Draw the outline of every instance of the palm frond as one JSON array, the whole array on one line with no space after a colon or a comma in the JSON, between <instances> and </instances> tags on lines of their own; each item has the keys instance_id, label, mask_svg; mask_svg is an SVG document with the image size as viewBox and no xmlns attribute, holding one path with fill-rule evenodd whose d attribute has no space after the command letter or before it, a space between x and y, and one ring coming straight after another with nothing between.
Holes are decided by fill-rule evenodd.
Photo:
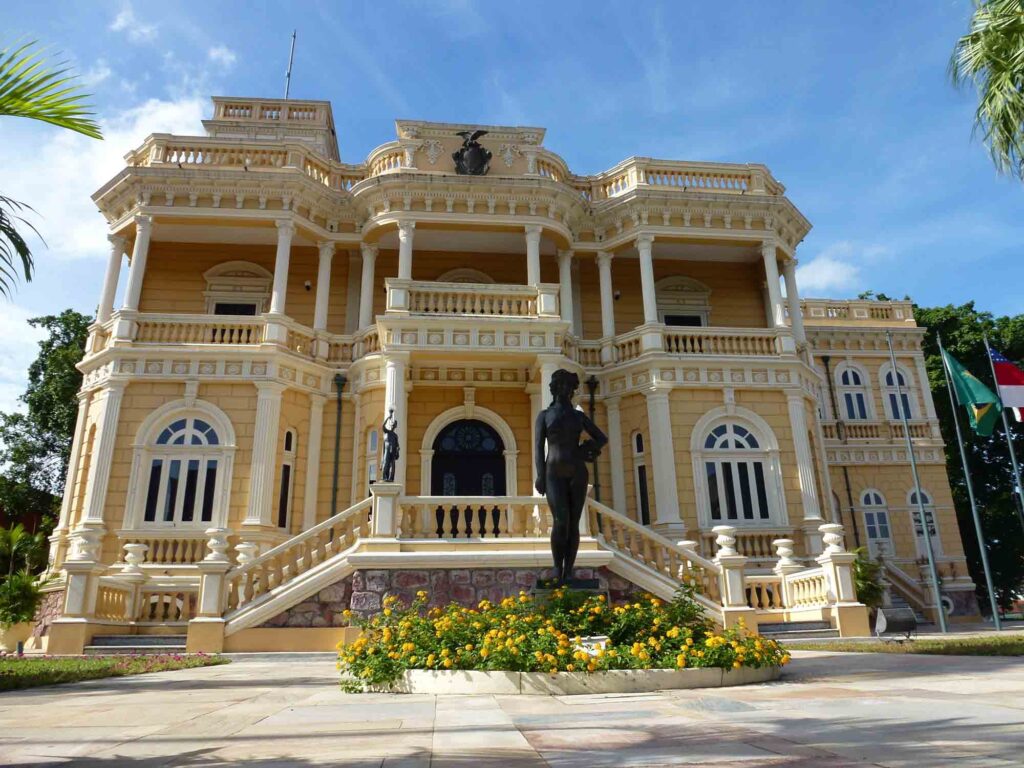
<instances>
[{"instance_id":1,"label":"palm frond","mask_svg":"<svg viewBox=\"0 0 1024 768\"><path fill-rule=\"evenodd\" d=\"M31 249L18 228L19 224L27 227L38 237L42 239L34 225L20 214L24 212L34 212L28 205L4 196L0 195L0 295L8 297L18 277L18 261L26 281L31 281L34 265Z\"/></svg>"},{"instance_id":2,"label":"palm frond","mask_svg":"<svg viewBox=\"0 0 1024 768\"><path fill-rule=\"evenodd\" d=\"M1020 0L977 0L969 32L958 40L949 63L949 76L956 86L973 83L979 93L979 104L975 114L975 132L981 131L994 163L999 171L1024 179L1024 2Z\"/></svg>"},{"instance_id":3,"label":"palm frond","mask_svg":"<svg viewBox=\"0 0 1024 768\"><path fill-rule=\"evenodd\" d=\"M43 50L36 49L34 40L17 48L0 50L0 115L29 118L45 122L83 134L92 138L102 139L101 131L85 101L89 96L80 91L64 62L48 67Z\"/></svg>"}]
</instances>

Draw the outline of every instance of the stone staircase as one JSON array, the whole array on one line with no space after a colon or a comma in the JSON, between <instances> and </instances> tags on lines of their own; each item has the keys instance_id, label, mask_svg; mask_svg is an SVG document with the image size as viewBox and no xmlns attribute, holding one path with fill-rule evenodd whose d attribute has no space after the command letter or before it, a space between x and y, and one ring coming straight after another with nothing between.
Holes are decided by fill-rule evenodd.
<instances>
[{"instance_id":1,"label":"stone staircase","mask_svg":"<svg viewBox=\"0 0 1024 768\"><path fill-rule=\"evenodd\" d=\"M85 646L84 653L89 656L130 655L184 654L186 650L186 634L163 634L161 635L101 635L93 637L92 644Z\"/></svg>"},{"instance_id":2,"label":"stone staircase","mask_svg":"<svg viewBox=\"0 0 1024 768\"><path fill-rule=\"evenodd\" d=\"M839 637L839 631L831 626L828 621L794 621L790 622L770 623L759 624L758 631L765 636L780 641L809 640L815 640Z\"/></svg>"}]
</instances>

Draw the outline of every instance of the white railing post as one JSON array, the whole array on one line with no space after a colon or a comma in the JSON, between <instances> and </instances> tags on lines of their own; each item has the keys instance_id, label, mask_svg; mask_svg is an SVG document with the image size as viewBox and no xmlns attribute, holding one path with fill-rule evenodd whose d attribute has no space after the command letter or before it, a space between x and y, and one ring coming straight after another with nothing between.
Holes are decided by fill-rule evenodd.
<instances>
[{"instance_id":1,"label":"white railing post","mask_svg":"<svg viewBox=\"0 0 1024 768\"><path fill-rule=\"evenodd\" d=\"M224 528L211 528L206 531L208 553L204 559L196 564L201 576L196 617L189 621L186 645L188 653L220 653L224 647L224 621L223 616L226 606L225 576L232 566L231 562L227 554L229 529Z\"/></svg>"},{"instance_id":2,"label":"white railing post","mask_svg":"<svg viewBox=\"0 0 1024 768\"><path fill-rule=\"evenodd\" d=\"M772 571L780 577L780 585L784 607L790 608L794 605L788 580L789 575L803 570L804 566L793 559L795 543L792 539L780 538L772 541L778 560Z\"/></svg>"},{"instance_id":3,"label":"white railing post","mask_svg":"<svg viewBox=\"0 0 1024 768\"><path fill-rule=\"evenodd\" d=\"M373 500L373 511L371 536L375 538L392 538L396 537L397 519L399 511L399 496L403 486L398 483L383 483L379 482L373 484L370 489Z\"/></svg>"},{"instance_id":4,"label":"white railing post","mask_svg":"<svg viewBox=\"0 0 1024 768\"><path fill-rule=\"evenodd\" d=\"M867 608L857 600L856 591L853 577L853 564L856 559L854 554L846 551L843 545L843 525L829 523L819 526L825 550L816 560L821 566L826 579L829 601L834 612L836 624L841 636L867 636L870 632Z\"/></svg>"},{"instance_id":5,"label":"white railing post","mask_svg":"<svg viewBox=\"0 0 1024 768\"><path fill-rule=\"evenodd\" d=\"M736 548L736 528L732 526L716 526L712 529L716 536L716 543L718 547L715 560L721 568L721 594L723 621L725 628L733 627L742 619L748 629L756 632L757 626L756 611L748 605L744 573L747 558L739 554Z\"/></svg>"}]
</instances>

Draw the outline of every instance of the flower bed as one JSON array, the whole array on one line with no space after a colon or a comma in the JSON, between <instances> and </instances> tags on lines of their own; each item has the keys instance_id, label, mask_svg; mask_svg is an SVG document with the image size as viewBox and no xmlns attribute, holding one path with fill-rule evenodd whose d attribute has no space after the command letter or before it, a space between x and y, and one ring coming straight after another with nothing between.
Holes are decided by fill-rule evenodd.
<instances>
[{"instance_id":1,"label":"flower bed","mask_svg":"<svg viewBox=\"0 0 1024 768\"><path fill-rule=\"evenodd\" d=\"M11 655L0 655L0 691L18 690L31 687L103 678L191 668L229 663L227 658L202 654L162 654L158 655L95 656L75 657L30 657Z\"/></svg>"},{"instance_id":2,"label":"flower bed","mask_svg":"<svg viewBox=\"0 0 1024 768\"><path fill-rule=\"evenodd\" d=\"M687 590L681 590L671 602L648 596L622 605L609 605L605 597L560 590L542 603L523 593L495 604L483 600L475 610L457 605L427 610L428 594L421 591L409 606L394 596L386 597L383 612L367 619L353 619L363 634L350 645L339 646L338 666L345 690L354 691L394 687L408 670L494 671L589 674L611 670L650 670L712 668L727 670L776 668L788 662L788 654L777 642L749 633L742 627L717 632Z\"/></svg>"}]
</instances>

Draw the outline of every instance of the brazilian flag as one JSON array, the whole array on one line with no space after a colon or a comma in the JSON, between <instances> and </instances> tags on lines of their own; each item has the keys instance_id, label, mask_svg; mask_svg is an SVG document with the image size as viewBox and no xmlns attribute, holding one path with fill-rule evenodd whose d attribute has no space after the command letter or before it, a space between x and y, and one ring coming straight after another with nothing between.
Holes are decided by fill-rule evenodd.
<instances>
[{"instance_id":1,"label":"brazilian flag","mask_svg":"<svg viewBox=\"0 0 1024 768\"><path fill-rule=\"evenodd\" d=\"M958 404L966 407L971 426L978 435L990 436L1001 413L1002 405L997 395L962 365L943 348L942 354L951 378Z\"/></svg>"}]
</instances>

